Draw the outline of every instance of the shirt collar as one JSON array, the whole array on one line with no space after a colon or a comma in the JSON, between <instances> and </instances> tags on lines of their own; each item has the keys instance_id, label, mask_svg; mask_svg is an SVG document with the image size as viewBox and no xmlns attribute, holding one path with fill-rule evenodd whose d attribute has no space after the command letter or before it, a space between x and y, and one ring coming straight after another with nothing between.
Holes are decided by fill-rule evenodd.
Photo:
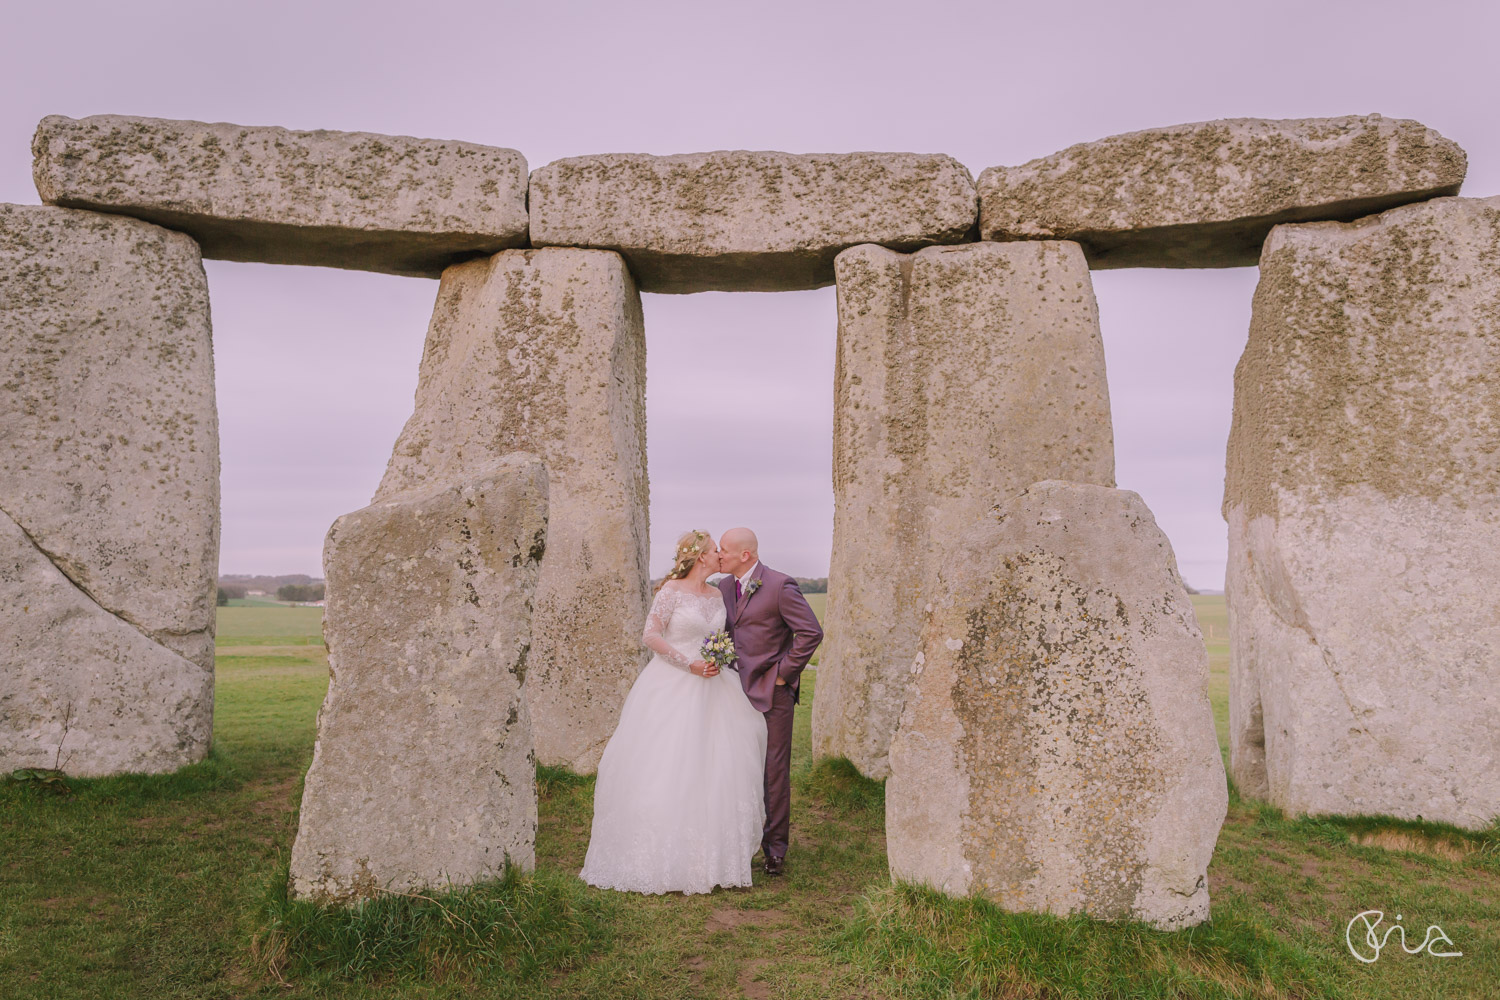
<instances>
[{"instance_id":1,"label":"shirt collar","mask_svg":"<svg viewBox=\"0 0 1500 1000\"><path fill-rule=\"evenodd\" d=\"M760 565L757 559L748 569L743 575L735 576L742 587L748 582L755 569Z\"/></svg>"}]
</instances>

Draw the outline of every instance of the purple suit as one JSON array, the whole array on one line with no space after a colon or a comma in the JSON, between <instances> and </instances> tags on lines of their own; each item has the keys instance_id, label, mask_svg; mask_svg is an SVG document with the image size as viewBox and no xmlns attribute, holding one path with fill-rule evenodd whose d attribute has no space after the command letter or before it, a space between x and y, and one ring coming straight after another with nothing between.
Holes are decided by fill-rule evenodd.
<instances>
[{"instance_id":1,"label":"purple suit","mask_svg":"<svg viewBox=\"0 0 1500 1000\"><path fill-rule=\"evenodd\" d=\"M789 839L791 738L794 707L800 697L800 675L824 636L817 619L793 578L757 564L743 590L754 590L736 599L736 578L729 574L718 583L726 604L726 629L733 639L741 684L751 704L766 716L768 731L765 783L766 822L761 847L766 858L784 859ZM786 680L784 687L775 684L778 676Z\"/></svg>"}]
</instances>

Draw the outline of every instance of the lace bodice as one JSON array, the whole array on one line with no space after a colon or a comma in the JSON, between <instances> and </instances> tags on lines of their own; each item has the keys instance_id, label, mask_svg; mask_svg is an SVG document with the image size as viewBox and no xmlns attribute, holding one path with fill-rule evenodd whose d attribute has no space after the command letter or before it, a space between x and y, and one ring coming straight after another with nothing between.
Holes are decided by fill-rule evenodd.
<instances>
[{"instance_id":1,"label":"lace bodice","mask_svg":"<svg viewBox=\"0 0 1500 1000\"><path fill-rule=\"evenodd\" d=\"M686 671L693 661L701 658L700 649L708 635L723 628L726 620L726 611L721 594L717 590L707 596L672 587L663 587L652 602L643 636L644 643L665 661Z\"/></svg>"}]
</instances>

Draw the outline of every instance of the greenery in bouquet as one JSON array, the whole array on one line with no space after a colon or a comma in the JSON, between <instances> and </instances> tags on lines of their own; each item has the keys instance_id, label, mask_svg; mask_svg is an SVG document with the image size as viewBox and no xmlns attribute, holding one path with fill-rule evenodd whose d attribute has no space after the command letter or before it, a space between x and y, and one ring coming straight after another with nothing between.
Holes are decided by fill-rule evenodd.
<instances>
[{"instance_id":1,"label":"greenery in bouquet","mask_svg":"<svg viewBox=\"0 0 1500 1000\"><path fill-rule=\"evenodd\" d=\"M726 631L720 630L713 633L706 638L701 648L700 653L703 659L721 669L734 669L734 664L737 659L732 640Z\"/></svg>"}]
</instances>

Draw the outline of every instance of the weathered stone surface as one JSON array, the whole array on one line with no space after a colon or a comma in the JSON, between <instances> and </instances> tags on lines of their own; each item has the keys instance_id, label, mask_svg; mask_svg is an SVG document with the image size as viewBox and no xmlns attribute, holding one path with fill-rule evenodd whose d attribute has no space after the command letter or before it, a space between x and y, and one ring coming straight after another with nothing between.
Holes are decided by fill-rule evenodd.
<instances>
[{"instance_id":1,"label":"weathered stone surface","mask_svg":"<svg viewBox=\"0 0 1500 1000\"><path fill-rule=\"evenodd\" d=\"M1461 147L1418 122L1371 115L1299 120L1230 119L1147 130L1081 144L1021 166L988 168L980 174L981 234L987 240L1066 239L1081 243L1093 268L1254 266L1272 225L1313 220L1349 220L1409 202L1457 193L1466 173L1466 157Z\"/></svg>"},{"instance_id":2,"label":"weathered stone surface","mask_svg":"<svg viewBox=\"0 0 1500 1000\"><path fill-rule=\"evenodd\" d=\"M820 655L818 696L812 705L814 753L848 757L867 776L888 774L887 749L898 718L933 573L968 527L982 519L996 495L1008 495L1039 479L1060 478L1114 485L1113 439L1098 314L1086 263L1076 243L1041 242L929 248L907 256L869 245L850 249L837 258L839 333L835 387L834 479L835 519L825 646Z\"/></svg>"},{"instance_id":3,"label":"weathered stone surface","mask_svg":"<svg viewBox=\"0 0 1500 1000\"><path fill-rule=\"evenodd\" d=\"M537 815L530 712L523 694L534 590L546 540L548 473L536 457L515 453L466 478L388 497L335 521L323 550L328 597L324 623L332 683L319 714L317 743L306 781L290 872L294 896L334 902L497 877L508 863L532 868Z\"/></svg>"},{"instance_id":4,"label":"weathered stone surface","mask_svg":"<svg viewBox=\"0 0 1500 1000\"><path fill-rule=\"evenodd\" d=\"M640 638L648 606L647 531L648 487L645 445L645 344L639 296L621 257L608 251L560 249L509 251L445 271L425 346L414 410L397 443L376 499L425 483L452 479L515 449L539 454L548 464L551 496L548 557L538 584L527 688L539 761L592 773L646 654Z\"/></svg>"},{"instance_id":5,"label":"weathered stone surface","mask_svg":"<svg viewBox=\"0 0 1500 1000\"><path fill-rule=\"evenodd\" d=\"M435 278L451 263L527 243L527 163L518 151L462 142L356 132L292 131L281 128L103 115L76 120L57 115L42 119L33 141L34 177L39 195L50 204L131 215L191 234L201 245L205 258L326 266Z\"/></svg>"},{"instance_id":6,"label":"weathered stone surface","mask_svg":"<svg viewBox=\"0 0 1500 1000\"><path fill-rule=\"evenodd\" d=\"M12 519L0 511L0 774L23 768L58 768L73 776L94 777L126 772L168 772L203 758L210 744L213 667L203 668L144 636L137 628L100 607L59 570Z\"/></svg>"},{"instance_id":7,"label":"weathered stone surface","mask_svg":"<svg viewBox=\"0 0 1500 1000\"><path fill-rule=\"evenodd\" d=\"M197 705L171 704L195 717L143 723L139 755L122 747L94 760L80 753L76 765L100 774L156 759L158 769L199 759L206 752L211 725L215 578L218 553L218 443L207 285L197 247L190 238L134 219L48 207L0 205L0 432L0 507L91 602L188 661L181 684L203 695ZM135 699L133 680L95 673L101 686L91 719L106 718L108 691ZM185 741L177 758L154 751L154 726L201 735ZM109 723L112 742L125 740L125 719L139 719L146 702L116 705L122 717ZM38 669L57 669L72 677L71 651L65 644L52 649ZM93 738L75 726L70 746ZM136 669L139 653L118 669ZM17 637L31 648L36 636ZM16 711L43 712L40 704Z\"/></svg>"},{"instance_id":8,"label":"weathered stone surface","mask_svg":"<svg viewBox=\"0 0 1500 1000\"><path fill-rule=\"evenodd\" d=\"M561 159L533 172L531 180L532 245L579 246L617 250L627 258L643 292L686 292L709 290L777 291L821 287L834 281L833 260L844 248L869 242L903 250L971 240L978 210L972 175L947 155L894 153L792 154L776 152L720 151L668 156L612 154Z\"/></svg>"},{"instance_id":9,"label":"weathered stone surface","mask_svg":"<svg viewBox=\"0 0 1500 1000\"><path fill-rule=\"evenodd\" d=\"M982 894L1007 909L1146 921L1165 930L1195 924L1209 917L1206 869L1227 809L1227 789L1207 691L1208 655L1170 546L1138 494L1100 486L1046 480L999 504L993 516L948 546L913 671L912 688L890 750L891 776L887 784L887 842L893 878L924 883L953 895Z\"/></svg>"},{"instance_id":10,"label":"weathered stone surface","mask_svg":"<svg viewBox=\"0 0 1500 1000\"><path fill-rule=\"evenodd\" d=\"M1277 227L1265 245L1247 349L1238 365L1223 511L1229 526L1228 596L1231 633L1231 765L1239 788L1294 813L1379 813L1483 828L1500 812L1500 540L1500 199L1442 198L1356 222Z\"/></svg>"}]
</instances>

